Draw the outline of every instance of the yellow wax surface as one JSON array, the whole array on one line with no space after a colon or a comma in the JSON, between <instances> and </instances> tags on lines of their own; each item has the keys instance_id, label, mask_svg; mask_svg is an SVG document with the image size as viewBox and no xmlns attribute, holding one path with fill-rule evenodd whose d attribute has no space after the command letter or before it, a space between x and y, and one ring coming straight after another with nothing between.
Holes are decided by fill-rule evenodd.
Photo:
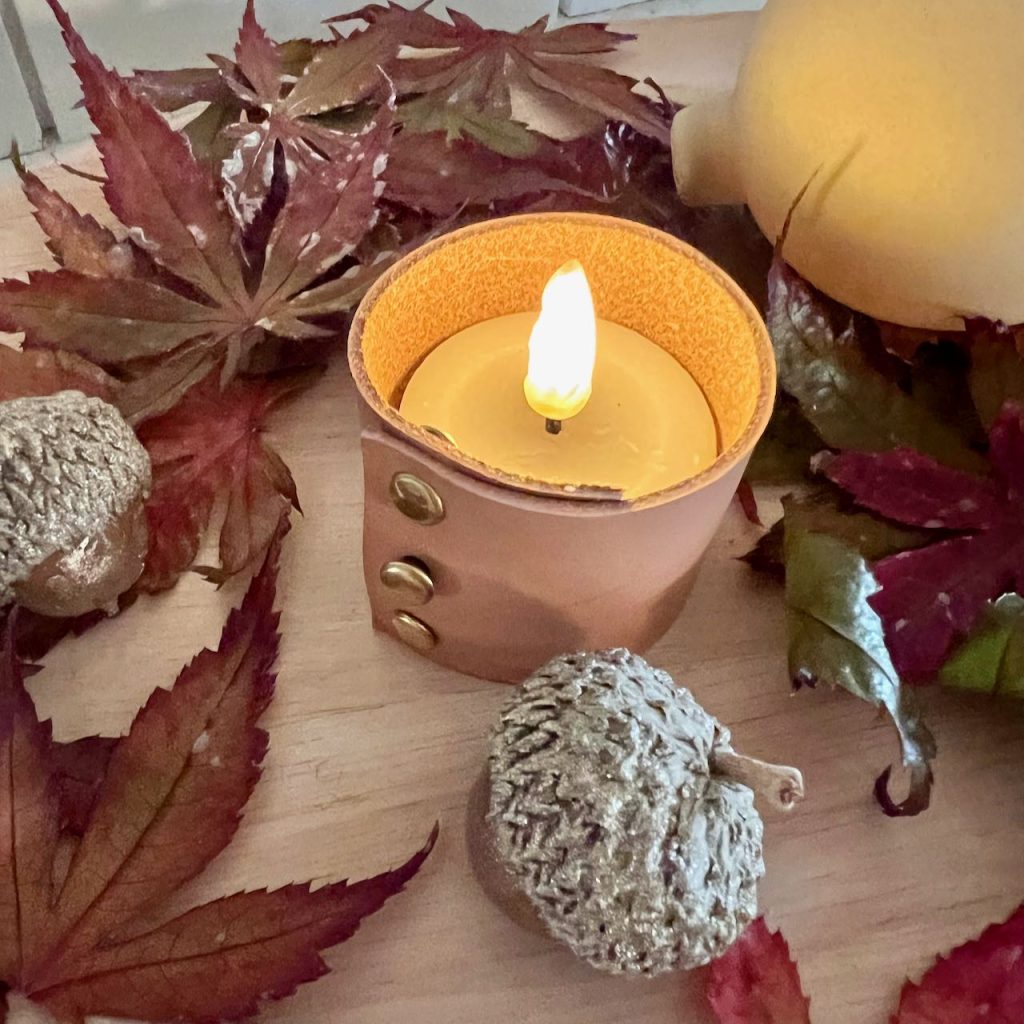
<instances>
[{"instance_id":1,"label":"yellow wax surface","mask_svg":"<svg viewBox=\"0 0 1024 1024\"><path fill-rule=\"evenodd\" d=\"M538 314L530 312L505 315L471 326L438 345L412 374L399 410L410 422L443 430L461 451L495 468L548 483L616 488L632 498L664 489L700 472L714 461L718 453L716 427L708 402L692 376L668 353L633 330L604 320L597 320L597 353L591 398L580 414L564 422L560 435L547 433L544 420L528 406L522 387L527 368L529 336Z\"/></svg>"}]
</instances>

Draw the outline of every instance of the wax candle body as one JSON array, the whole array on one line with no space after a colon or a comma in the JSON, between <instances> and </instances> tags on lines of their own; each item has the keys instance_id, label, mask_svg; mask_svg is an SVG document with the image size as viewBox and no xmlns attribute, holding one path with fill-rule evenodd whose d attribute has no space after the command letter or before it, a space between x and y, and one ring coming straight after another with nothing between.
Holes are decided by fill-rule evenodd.
<instances>
[{"instance_id":1,"label":"wax candle body","mask_svg":"<svg viewBox=\"0 0 1024 1024\"><path fill-rule=\"evenodd\" d=\"M524 398L523 381L527 366L529 336L538 314L527 312L507 315L473 325L435 347L412 374L399 408L408 421L442 430L462 451L489 465L513 474L557 484L613 487L632 498L661 490L696 474L712 463L718 454L717 428L708 402L692 377L669 353L631 329L599 319L592 395L585 408L556 435L546 432L544 420L531 409Z\"/></svg>"}]
</instances>

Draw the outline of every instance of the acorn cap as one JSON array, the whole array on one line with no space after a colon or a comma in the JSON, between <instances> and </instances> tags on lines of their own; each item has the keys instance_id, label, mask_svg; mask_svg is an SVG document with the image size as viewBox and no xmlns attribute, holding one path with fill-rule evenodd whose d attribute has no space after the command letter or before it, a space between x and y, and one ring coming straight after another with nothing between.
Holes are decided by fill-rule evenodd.
<instances>
[{"instance_id":1,"label":"acorn cap","mask_svg":"<svg viewBox=\"0 0 1024 1024\"><path fill-rule=\"evenodd\" d=\"M764 874L761 820L746 782L766 785L777 806L788 807L804 792L799 772L763 764L732 752L727 731L665 673L624 649L555 658L526 681L504 708L491 742L489 820L497 850L519 889L528 897L550 932L593 966L606 971L649 975L703 965L725 951L757 913L757 880Z\"/></svg>"},{"instance_id":2,"label":"acorn cap","mask_svg":"<svg viewBox=\"0 0 1024 1024\"><path fill-rule=\"evenodd\" d=\"M22 398L0 403L0 608L14 601L47 615L76 615L109 604L142 573L146 534L142 508L152 480L149 456L117 409L102 400L68 390L51 396Z\"/></svg>"}]
</instances>

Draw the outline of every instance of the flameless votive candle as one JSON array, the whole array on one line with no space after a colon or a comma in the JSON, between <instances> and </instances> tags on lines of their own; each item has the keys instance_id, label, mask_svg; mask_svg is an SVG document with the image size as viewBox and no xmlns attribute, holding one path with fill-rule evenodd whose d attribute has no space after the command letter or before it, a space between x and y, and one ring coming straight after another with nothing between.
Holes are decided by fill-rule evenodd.
<instances>
[{"instance_id":1,"label":"flameless votive candle","mask_svg":"<svg viewBox=\"0 0 1024 1024\"><path fill-rule=\"evenodd\" d=\"M701 254L671 236L638 224L587 213L516 216L477 224L432 241L390 268L365 296L350 332L350 365L363 402L364 569L374 625L439 663L486 678L517 682L553 656L568 651L624 646L641 652L665 632L684 604L700 562L772 411L775 363L764 323L737 285Z\"/></svg>"},{"instance_id":2,"label":"flameless votive candle","mask_svg":"<svg viewBox=\"0 0 1024 1024\"><path fill-rule=\"evenodd\" d=\"M631 498L661 490L704 470L717 456L717 429L708 403L693 377L669 353L634 330L596 316L583 265L574 259L558 270L545 287L541 313L511 313L469 326L435 348L415 371L403 394L400 411L411 422L440 431L459 449L489 465L523 476L560 484L609 487Z\"/></svg>"}]
</instances>

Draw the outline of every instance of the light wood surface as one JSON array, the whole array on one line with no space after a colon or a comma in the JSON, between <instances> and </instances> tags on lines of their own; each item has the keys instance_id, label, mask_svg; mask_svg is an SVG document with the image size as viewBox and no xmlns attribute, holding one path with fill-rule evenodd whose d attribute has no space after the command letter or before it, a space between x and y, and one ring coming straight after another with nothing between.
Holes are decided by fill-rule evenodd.
<instances>
[{"instance_id":1,"label":"light wood surface","mask_svg":"<svg viewBox=\"0 0 1024 1024\"><path fill-rule=\"evenodd\" d=\"M274 1024L488 1024L493 1021L539 1024L687 1024L705 1021L702 973L635 982L599 975L557 945L514 927L480 892L467 865L464 840L465 798L485 756L487 731L507 690L433 666L370 629L360 561L361 477L354 393L340 354L326 378L272 420L271 437L294 471L305 512L286 543L281 581L284 639L277 699L264 720L272 740L265 771L235 843L181 899L206 899L244 887L363 876L398 862L421 843L436 818L443 822L440 843L421 875L349 942L326 956L334 972L263 1014ZM892 731L867 705L829 690L789 695L781 591L757 581L737 559L757 534L734 509L722 527L686 612L650 655L733 729L738 747L748 754L800 766L809 796L788 818L765 810L767 874L760 903L774 925L783 927L799 960L817 1024L883 1024L905 975L919 973L935 955L1009 913L1024 897L1024 724L1019 707L936 692L927 703L941 749L933 807L917 820L887 820L871 800L871 782L897 754ZM58 738L123 731L152 688L171 683L182 664L216 635L245 582L218 591L190 576L167 596L141 601L124 616L55 649L31 688L42 714L53 717ZM0 182L0 271L9 275L47 264L46 249L10 176ZM46 169L43 174L94 213L101 209L92 184ZM82 149L72 156L80 165L94 159Z\"/></svg>"}]
</instances>

